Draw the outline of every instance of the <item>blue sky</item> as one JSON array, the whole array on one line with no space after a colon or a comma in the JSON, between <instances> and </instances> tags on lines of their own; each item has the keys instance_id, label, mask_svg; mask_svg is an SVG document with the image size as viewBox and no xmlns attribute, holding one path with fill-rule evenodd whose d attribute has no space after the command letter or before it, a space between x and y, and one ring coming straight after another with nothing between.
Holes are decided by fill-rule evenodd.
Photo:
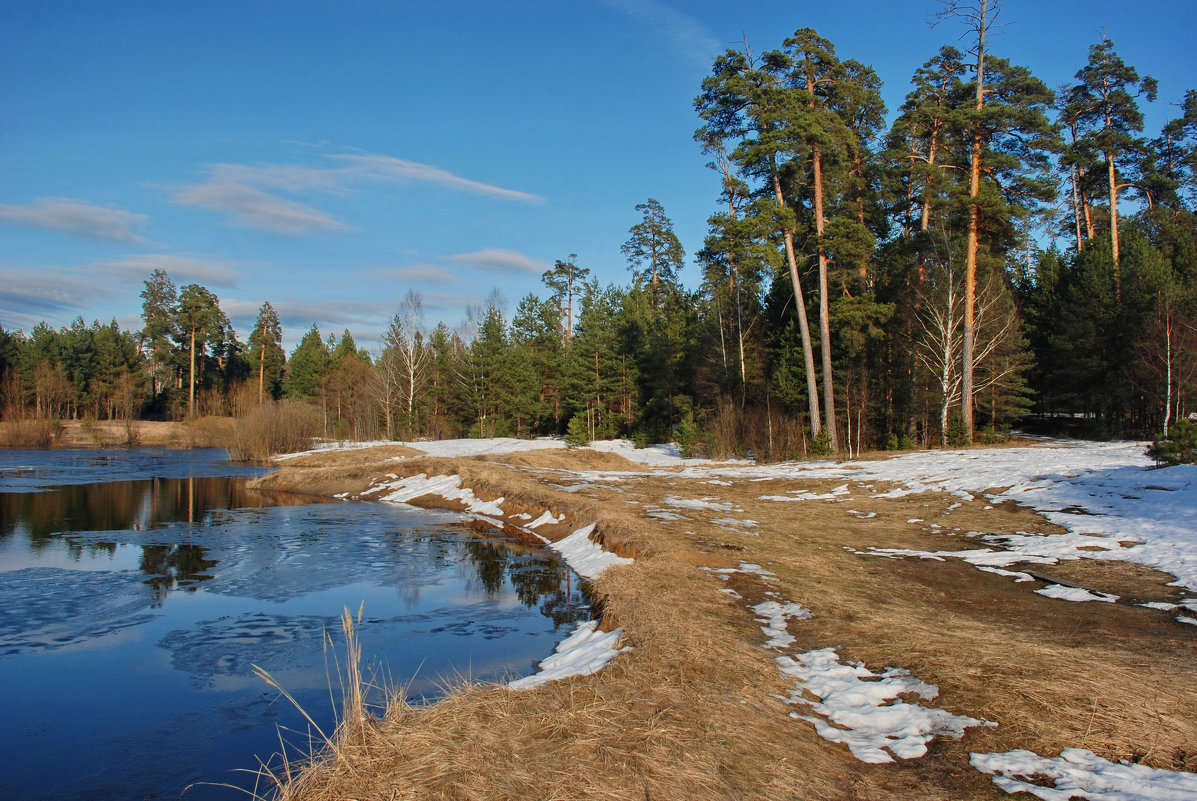
<instances>
[{"instance_id":1,"label":"blue sky","mask_svg":"<svg viewBox=\"0 0 1197 801\"><path fill-rule=\"evenodd\" d=\"M890 110L901 104L912 72L946 43L957 43L960 27L927 25L935 0L908 3L690 2L654 0L532 1L283 0L96 2L0 1L0 326L27 330L42 319L59 328L78 316L139 328L141 285L155 267L166 269L177 285L198 282L215 292L243 340L264 299L279 309L289 347L315 322L326 333L346 329L371 348L410 288L423 294L426 323L456 325L496 287L507 301L508 316L527 292L544 293L539 273L572 253L603 282L627 282L629 275L619 249L637 218L633 206L653 196L665 206L691 262L717 200L718 182L691 137L698 123L691 103L714 57L746 36L755 51L771 49L797 28L812 26L834 43L839 54L871 64L881 76ZM993 53L1025 65L1053 87L1068 83L1104 30L1127 62L1160 80L1160 99L1146 108L1149 134L1157 131L1189 88L1197 88L1197 5L1189 0L1138 3L1007 0ZM698 269L688 265L682 280L694 286Z\"/></svg>"}]
</instances>

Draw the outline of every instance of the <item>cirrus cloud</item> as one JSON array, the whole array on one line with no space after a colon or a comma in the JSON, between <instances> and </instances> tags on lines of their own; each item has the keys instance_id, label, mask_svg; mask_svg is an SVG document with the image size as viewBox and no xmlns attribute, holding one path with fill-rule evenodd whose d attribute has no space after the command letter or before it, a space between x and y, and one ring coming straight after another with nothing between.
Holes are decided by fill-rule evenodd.
<instances>
[{"instance_id":1,"label":"cirrus cloud","mask_svg":"<svg viewBox=\"0 0 1197 801\"><path fill-rule=\"evenodd\" d=\"M401 184L415 182L437 186L457 192L510 201L538 203L544 199L536 195L467 178L438 167L385 155L353 152L325 154L328 166L293 164L248 165L223 163L211 165L207 181L175 188L173 202L226 212L238 225L268 232L292 236L348 229L349 225L308 203L284 197L277 193L301 194L315 192L340 195L349 194L362 184L375 183Z\"/></svg>"},{"instance_id":2,"label":"cirrus cloud","mask_svg":"<svg viewBox=\"0 0 1197 801\"><path fill-rule=\"evenodd\" d=\"M452 255L445 257L448 261L471 266L488 272L542 275L550 266L516 251L498 248L486 248L475 252Z\"/></svg>"},{"instance_id":3,"label":"cirrus cloud","mask_svg":"<svg viewBox=\"0 0 1197 801\"><path fill-rule=\"evenodd\" d=\"M94 239L133 244L139 244L147 241L135 231L144 227L148 219L146 215L126 211L122 209L97 205L67 198L44 197L24 205L0 204L0 223L16 226L46 230Z\"/></svg>"}]
</instances>

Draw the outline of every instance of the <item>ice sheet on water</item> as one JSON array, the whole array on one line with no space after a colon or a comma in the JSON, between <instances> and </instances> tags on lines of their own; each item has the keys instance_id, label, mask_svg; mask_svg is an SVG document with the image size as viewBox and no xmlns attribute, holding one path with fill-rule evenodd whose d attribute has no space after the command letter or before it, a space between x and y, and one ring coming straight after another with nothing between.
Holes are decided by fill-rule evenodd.
<instances>
[{"instance_id":1,"label":"ice sheet on water","mask_svg":"<svg viewBox=\"0 0 1197 801\"><path fill-rule=\"evenodd\" d=\"M151 590L143 584L144 576L126 571L81 571L50 568L25 568L4 573L0 585L0 656L51 651L92 641L123 630L136 627L154 619L150 610Z\"/></svg>"}]
</instances>

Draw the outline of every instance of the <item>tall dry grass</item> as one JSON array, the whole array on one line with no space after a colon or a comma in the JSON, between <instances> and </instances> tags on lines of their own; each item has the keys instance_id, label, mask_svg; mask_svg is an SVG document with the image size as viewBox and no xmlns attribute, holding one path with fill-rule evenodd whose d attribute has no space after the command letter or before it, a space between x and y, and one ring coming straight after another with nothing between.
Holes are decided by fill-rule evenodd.
<instances>
[{"instance_id":1,"label":"tall dry grass","mask_svg":"<svg viewBox=\"0 0 1197 801\"><path fill-rule=\"evenodd\" d=\"M0 424L0 447L17 449L30 448L44 448L52 446L59 436L60 426L58 421L45 418L26 418L7 421Z\"/></svg>"},{"instance_id":2,"label":"tall dry grass","mask_svg":"<svg viewBox=\"0 0 1197 801\"><path fill-rule=\"evenodd\" d=\"M309 448L314 437L320 435L323 427L323 421L319 410L307 403L283 400L277 403L266 404L234 422L227 447L231 458L240 461L266 460L273 455L305 450Z\"/></svg>"}]
</instances>

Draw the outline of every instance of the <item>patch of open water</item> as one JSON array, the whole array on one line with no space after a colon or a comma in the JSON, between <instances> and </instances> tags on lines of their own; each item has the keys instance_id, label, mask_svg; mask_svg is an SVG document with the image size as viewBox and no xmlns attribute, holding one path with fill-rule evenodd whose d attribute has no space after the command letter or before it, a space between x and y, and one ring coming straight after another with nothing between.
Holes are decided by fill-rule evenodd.
<instances>
[{"instance_id":1,"label":"patch of open water","mask_svg":"<svg viewBox=\"0 0 1197 801\"><path fill-rule=\"evenodd\" d=\"M246 490L241 476L257 471L223 463L223 452L141 450L124 452L0 451L0 715L6 738L0 793L6 799L178 799L201 800L245 797L243 793L206 783L254 786L250 770L279 749L279 726L290 743L306 747L308 726L289 704L251 672L254 664L267 670L330 732L340 695L326 632L340 649L339 615L364 604L363 654L381 682L407 684L410 698L433 697L442 678L463 673L482 680L528 675L590 608L580 580L552 553L467 531L460 515L371 503L332 503Z\"/></svg>"}]
</instances>

